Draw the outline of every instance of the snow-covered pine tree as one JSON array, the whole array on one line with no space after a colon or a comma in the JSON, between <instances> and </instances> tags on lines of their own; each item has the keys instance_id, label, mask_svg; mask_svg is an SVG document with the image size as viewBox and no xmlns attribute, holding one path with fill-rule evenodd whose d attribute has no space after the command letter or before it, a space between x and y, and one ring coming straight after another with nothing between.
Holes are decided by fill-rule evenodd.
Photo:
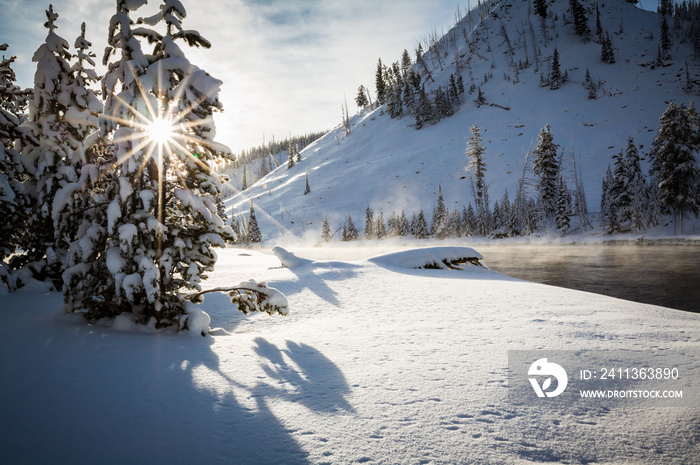
<instances>
[{"instance_id":1,"label":"snow-covered pine tree","mask_svg":"<svg viewBox=\"0 0 700 465\"><path fill-rule=\"evenodd\" d=\"M433 118L433 114L432 103L428 97L425 88L425 84L419 90L417 106L415 119L416 121L415 126L417 130L421 129L423 126Z\"/></svg>"},{"instance_id":2,"label":"snow-covered pine tree","mask_svg":"<svg viewBox=\"0 0 700 465\"><path fill-rule=\"evenodd\" d=\"M364 234L364 239L372 239L376 238L375 223L374 215L373 211L368 204L366 211L365 223Z\"/></svg>"},{"instance_id":3,"label":"snow-covered pine tree","mask_svg":"<svg viewBox=\"0 0 700 465\"><path fill-rule=\"evenodd\" d=\"M416 218L416 223L414 228L412 228L414 236L418 239L426 239L429 235L429 229L425 217L423 210L421 209L418 214Z\"/></svg>"},{"instance_id":4,"label":"snow-covered pine tree","mask_svg":"<svg viewBox=\"0 0 700 465\"><path fill-rule=\"evenodd\" d=\"M478 88L478 92L477 97L474 102L476 103L477 107L480 107L486 104L485 98L480 85Z\"/></svg>"},{"instance_id":5,"label":"snow-covered pine tree","mask_svg":"<svg viewBox=\"0 0 700 465\"><path fill-rule=\"evenodd\" d=\"M479 128L474 124L471 129L471 136L468 141L466 152L468 159L466 170L470 172L472 176L473 183L472 183L477 210L481 208L485 208L486 186L485 180L486 164L484 159L485 149L481 140Z\"/></svg>"},{"instance_id":6,"label":"snow-covered pine tree","mask_svg":"<svg viewBox=\"0 0 700 465\"><path fill-rule=\"evenodd\" d=\"M661 195L658 184L654 178L648 180L646 187L647 196L646 196L648 204L646 212L645 225L648 228L652 228L658 225L663 220L663 211L659 200Z\"/></svg>"},{"instance_id":7,"label":"snow-covered pine tree","mask_svg":"<svg viewBox=\"0 0 700 465\"><path fill-rule=\"evenodd\" d=\"M494 204L492 211L492 228L497 231L503 226L501 211L501 208L497 199L496 201L495 199Z\"/></svg>"},{"instance_id":8,"label":"snow-covered pine tree","mask_svg":"<svg viewBox=\"0 0 700 465\"><path fill-rule=\"evenodd\" d=\"M470 201L467 209L463 210L462 215L462 230L464 236L473 236L476 232L476 215L472 205Z\"/></svg>"},{"instance_id":9,"label":"snow-covered pine tree","mask_svg":"<svg viewBox=\"0 0 700 465\"><path fill-rule=\"evenodd\" d=\"M241 191L243 191L247 190L248 186L247 177L247 165L244 165L243 176L242 180Z\"/></svg>"},{"instance_id":10,"label":"snow-covered pine tree","mask_svg":"<svg viewBox=\"0 0 700 465\"><path fill-rule=\"evenodd\" d=\"M247 241L251 243L258 243L262 242L262 234L259 228L255 213L253 201L251 200L250 204L250 208L248 222Z\"/></svg>"},{"instance_id":11,"label":"snow-covered pine tree","mask_svg":"<svg viewBox=\"0 0 700 465\"><path fill-rule=\"evenodd\" d=\"M387 220L386 226L387 236L390 237L395 237L399 235L399 230L398 217L395 211L393 211Z\"/></svg>"},{"instance_id":12,"label":"snow-covered pine tree","mask_svg":"<svg viewBox=\"0 0 700 465\"><path fill-rule=\"evenodd\" d=\"M293 143L291 137L290 137L287 151L288 153L288 160L287 169L291 169L295 164L294 150Z\"/></svg>"},{"instance_id":13,"label":"snow-covered pine tree","mask_svg":"<svg viewBox=\"0 0 700 465\"><path fill-rule=\"evenodd\" d=\"M376 99L379 106L383 105L386 101L387 95L387 85L384 76L384 68L381 61L381 58L379 58L375 75L375 81Z\"/></svg>"},{"instance_id":14,"label":"snow-covered pine tree","mask_svg":"<svg viewBox=\"0 0 700 465\"><path fill-rule=\"evenodd\" d=\"M439 239L443 239L447 237L448 233L447 229L448 225L449 213L446 207L441 188L441 184L438 187L438 196L435 210L431 224L432 233Z\"/></svg>"},{"instance_id":15,"label":"snow-covered pine tree","mask_svg":"<svg viewBox=\"0 0 700 465\"><path fill-rule=\"evenodd\" d=\"M34 91L29 106L29 121L24 125L30 129L39 144L25 146L23 152L24 164L31 176L26 186L31 199L31 212L27 222L31 225L31 233L23 236L22 247L24 251L21 264L31 269L34 279L50 280L58 290L62 288L62 275L67 252L67 242L56 238L52 209L57 192L67 184L77 182L78 174L73 163L74 152L80 149L81 137L71 121L75 116L72 107L72 91L75 87L73 71L68 61L72 59L68 42L55 33L58 16L51 5L46 12L47 21L44 26L49 30L45 41L35 52L31 60L37 64L34 80Z\"/></svg>"},{"instance_id":16,"label":"snow-covered pine tree","mask_svg":"<svg viewBox=\"0 0 700 465\"><path fill-rule=\"evenodd\" d=\"M306 172L305 177L305 186L304 195L310 194L311 190L309 185L308 172Z\"/></svg>"},{"instance_id":17,"label":"snow-covered pine tree","mask_svg":"<svg viewBox=\"0 0 700 465\"><path fill-rule=\"evenodd\" d=\"M627 168L627 164L623 152L621 151L613 157L614 163L612 184L609 188L610 201L611 209L613 205L617 215L617 223L620 225L630 219L631 194L629 188L629 174Z\"/></svg>"},{"instance_id":18,"label":"snow-covered pine tree","mask_svg":"<svg viewBox=\"0 0 700 465\"><path fill-rule=\"evenodd\" d=\"M359 239L359 233L352 220L351 216L349 215L345 227L344 225L345 239L343 240L350 241L355 241Z\"/></svg>"},{"instance_id":19,"label":"snow-covered pine tree","mask_svg":"<svg viewBox=\"0 0 700 465\"><path fill-rule=\"evenodd\" d=\"M216 214L216 207L211 199L220 192L221 180L211 168L214 160L227 153L228 149L214 141L213 112L222 109L218 94L221 83L188 61L176 42L181 40L191 45L209 47L209 43L195 31L182 29L181 22L187 14L179 0L165 0L158 13L138 22L165 28L165 35L144 26L134 29L129 14L143 5L144 0L117 0L117 11L111 20L104 60L109 69L103 80L103 90L106 95L104 134L113 136L116 162L113 167L114 183L106 189L104 196L108 203L105 241L99 244L99 259L88 265L91 269L70 270L98 276L95 296L90 302L72 300L70 310L94 310L97 316L130 312L135 320L161 326L173 325L181 329L207 330L195 321L203 321L202 312L189 302L198 299L201 293L185 296L183 290L201 291L200 284L217 259L212 247L225 245L224 239L233 233ZM265 287L253 290L245 288L229 294L241 310L286 313L286 306L256 305L251 295L268 295ZM143 54L137 36L147 37L154 46L152 55ZM114 54L121 55L114 62L108 62Z\"/></svg>"},{"instance_id":20,"label":"snow-covered pine tree","mask_svg":"<svg viewBox=\"0 0 700 465\"><path fill-rule=\"evenodd\" d=\"M557 228L564 233L566 233L570 227L571 205L571 196L569 190L564 181L563 176L559 176L557 201L556 222Z\"/></svg>"},{"instance_id":21,"label":"snow-covered pine tree","mask_svg":"<svg viewBox=\"0 0 700 465\"><path fill-rule=\"evenodd\" d=\"M409 233L409 224L404 209L402 209L401 216L400 214L398 225L398 234L401 236L407 236Z\"/></svg>"},{"instance_id":22,"label":"snow-covered pine tree","mask_svg":"<svg viewBox=\"0 0 700 465\"><path fill-rule=\"evenodd\" d=\"M358 108L363 109L367 107L369 103L366 95L366 91L363 85L359 85L358 91L357 95L355 99L355 102Z\"/></svg>"},{"instance_id":23,"label":"snow-covered pine tree","mask_svg":"<svg viewBox=\"0 0 700 465\"><path fill-rule=\"evenodd\" d=\"M20 126L26 119L26 111L27 103L33 93L32 89L23 89L16 85L16 75L12 66L18 57L12 56L8 59L4 55L0 61L0 144L7 149L14 149L20 152L25 142L31 143L36 142L28 131ZM10 47L5 43L1 43L0 51L5 51Z\"/></svg>"},{"instance_id":24,"label":"snow-covered pine tree","mask_svg":"<svg viewBox=\"0 0 700 465\"><path fill-rule=\"evenodd\" d=\"M550 126L546 125L541 131L538 138L538 143L533 152L535 158L533 162L533 172L539 177L538 186L538 191L540 199L540 203L545 221L553 219L557 209L557 198L559 167L557 151L558 145L554 144Z\"/></svg>"},{"instance_id":25,"label":"snow-covered pine tree","mask_svg":"<svg viewBox=\"0 0 700 465\"><path fill-rule=\"evenodd\" d=\"M56 250L69 249L63 265L65 269L76 264L83 251L93 259L94 242L101 242L105 228L96 227L91 229L93 220L102 213L104 218L104 205L100 206L100 196L103 191L98 186L106 179L112 180L110 175L102 176L97 174L102 170L111 170L105 164L103 155L108 146L99 137L99 118L103 109L102 103L93 87L98 83L99 79L95 70L94 54L89 48L93 45L87 40L85 22L81 26L81 34L75 41L77 62L72 67L73 79L69 86L71 98L65 118L66 127L71 135L71 143L66 144L65 150L70 151L70 163L77 182L64 183L56 193L52 207L52 218L55 232ZM70 290L62 276L64 287L64 299L71 294L83 293L87 296L90 290L86 281L74 284L74 289Z\"/></svg>"},{"instance_id":26,"label":"snow-covered pine tree","mask_svg":"<svg viewBox=\"0 0 700 465\"><path fill-rule=\"evenodd\" d=\"M457 87L456 80L454 74L450 74L448 90L448 95L450 100L453 105L458 106L459 104L460 95L459 91Z\"/></svg>"},{"instance_id":27,"label":"snow-covered pine tree","mask_svg":"<svg viewBox=\"0 0 700 465\"><path fill-rule=\"evenodd\" d=\"M3 261L16 251L21 239L25 226L30 204L30 200L25 188L25 181L27 177L19 150L23 144L17 140L30 136L19 127L25 118L24 111L26 105L27 93L15 84L17 78L11 65L17 57L3 58L0 62L0 214L4 220L0 223L0 281L4 282L8 287L15 287L10 281L10 267ZM0 52L8 49L8 44L0 44Z\"/></svg>"},{"instance_id":28,"label":"snow-covered pine tree","mask_svg":"<svg viewBox=\"0 0 700 465\"><path fill-rule=\"evenodd\" d=\"M386 225L384 220L383 211L380 210L379 214L377 216L374 226L375 237L378 239L384 238L387 234Z\"/></svg>"},{"instance_id":29,"label":"snow-covered pine tree","mask_svg":"<svg viewBox=\"0 0 700 465\"><path fill-rule=\"evenodd\" d=\"M697 216L700 209L697 192L699 171L695 154L700 148L700 136L697 125L698 117L692 105L688 107L671 102L661 117L658 133L653 142L650 154L651 162L651 173L658 183L661 205L674 214L677 233L682 234L684 218L691 214Z\"/></svg>"},{"instance_id":30,"label":"snow-covered pine tree","mask_svg":"<svg viewBox=\"0 0 700 465\"><path fill-rule=\"evenodd\" d=\"M630 202L628 216L632 230L637 232L645 229L648 205L648 195L645 178L641 168L640 157L639 152L631 136L628 140L628 145L625 151L625 160L626 172L628 179L627 184L627 188L630 198Z\"/></svg>"},{"instance_id":31,"label":"snow-covered pine tree","mask_svg":"<svg viewBox=\"0 0 700 465\"><path fill-rule=\"evenodd\" d=\"M402 95L402 100L404 106L410 114L415 114L416 110L415 93L414 89L410 82L409 78L404 81L404 85Z\"/></svg>"},{"instance_id":32,"label":"snow-covered pine tree","mask_svg":"<svg viewBox=\"0 0 700 465\"><path fill-rule=\"evenodd\" d=\"M325 216L322 225L321 237L324 242L330 242L331 238L331 232L328 220L327 216L326 218Z\"/></svg>"},{"instance_id":33,"label":"snow-covered pine tree","mask_svg":"<svg viewBox=\"0 0 700 465\"><path fill-rule=\"evenodd\" d=\"M611 219L613 199L612 190L614 179L610 165L608 165L606 172L602 180L601 185L600 216L600 225L604 227L606 231L610 231L609 225L612 223L616 224L617 223L616 219Z\"/></svg>"}]
</instances>

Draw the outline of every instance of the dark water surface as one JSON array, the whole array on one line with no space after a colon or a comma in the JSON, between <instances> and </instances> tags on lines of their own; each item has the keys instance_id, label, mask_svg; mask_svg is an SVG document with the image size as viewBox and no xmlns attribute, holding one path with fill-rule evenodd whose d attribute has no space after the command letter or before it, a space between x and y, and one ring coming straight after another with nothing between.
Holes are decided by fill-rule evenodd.
<instances>
[{"instance_id":1,"label":"dark water surface","mask_svg":"<svg viewBox=\"0 0 700 465\"><path fill-rule=\"evenodd\" d=\"M700 313L700 245L640 245L636 244L592 245L510 245L488 244L473 247L483 255L485 264L492 269L506 275L535 282L601 294L633 301L652 304Z\"/></svg>"}]
</instances>

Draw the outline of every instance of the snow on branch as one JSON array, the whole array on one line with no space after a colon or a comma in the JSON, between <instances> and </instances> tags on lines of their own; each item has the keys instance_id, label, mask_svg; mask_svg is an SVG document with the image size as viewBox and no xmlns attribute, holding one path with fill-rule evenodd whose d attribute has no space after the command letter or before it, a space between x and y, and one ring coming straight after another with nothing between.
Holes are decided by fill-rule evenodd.
<instances>
[{"instance_id":1,"label":"snow on branch","mask_svg":"<svg viewBox=\"0 0 700 465\"><path fill-rule=\"evenodd\" d=\"M264 282L259 283L254 280L251 280L242 282L236 286L228 287L220 287L207 290L188 296L186 299L194 303L201 303L203 294L214 292L226 292L231 299L231 302L237 305L238 309L246 315L252 312L265 312L271 315L276 314L286 316L288 313L288 301L285 295L277 289L270 287Z\"/></svg>"}]
</instances>

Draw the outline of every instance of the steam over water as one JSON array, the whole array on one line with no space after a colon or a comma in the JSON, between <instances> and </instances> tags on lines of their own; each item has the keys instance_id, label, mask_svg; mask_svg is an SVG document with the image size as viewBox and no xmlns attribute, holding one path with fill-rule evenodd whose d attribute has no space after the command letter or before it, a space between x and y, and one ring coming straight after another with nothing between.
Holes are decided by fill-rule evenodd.
<instances>
[{"instance_id":1,"label":"steam over water","mask_svg":"<svg viewBox=\"0 0 700 465\"><path fill-rule=\"evenodd\" d=\"M627 244L558 245L504 244L492 243L471 245L485 257L484 262L488 267L505 275L535 282L606 295L623 299L700 313L700 245L647 245ZM414 242L409 245L381 241L362 246L320 247L289 247L298 255L314 259L337 260L345 261L362 259L379 254L416 247L448 244Z\"/></svg>"}]
</instances>

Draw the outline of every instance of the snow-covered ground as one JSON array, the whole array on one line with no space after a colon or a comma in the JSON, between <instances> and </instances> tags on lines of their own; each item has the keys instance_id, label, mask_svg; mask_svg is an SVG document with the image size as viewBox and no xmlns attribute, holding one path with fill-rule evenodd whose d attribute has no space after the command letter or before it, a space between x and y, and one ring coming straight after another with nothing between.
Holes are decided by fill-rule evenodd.
<instances>
[{"instance_id":1,"label":"snow-covered ground","mask_svg":"<svg viewBox=\"0 0 700 465\"><path fill-rule=\"evenodd\" d=\"M628 405L609 408L540 409L530 405L515 405L508 400L508 350L700 350L700 315L511 279L484 268L468 267L468 271L411 269L405 255L358 261L294 261L287 255L288 269L270 252L225 249L206 287L222 286L252 278L282 290L290 300L290 316L244 315L233 309L225 296L208 295L202 307L211 315L215 336L205 338L186 334L144 334L85 324L74 316L60 315L61 295L52 293L22 292L0 296L0 316L2 463L55 463L511 463L697 463L700 456L700 410Z\"/></svg>"}]
</instances>

